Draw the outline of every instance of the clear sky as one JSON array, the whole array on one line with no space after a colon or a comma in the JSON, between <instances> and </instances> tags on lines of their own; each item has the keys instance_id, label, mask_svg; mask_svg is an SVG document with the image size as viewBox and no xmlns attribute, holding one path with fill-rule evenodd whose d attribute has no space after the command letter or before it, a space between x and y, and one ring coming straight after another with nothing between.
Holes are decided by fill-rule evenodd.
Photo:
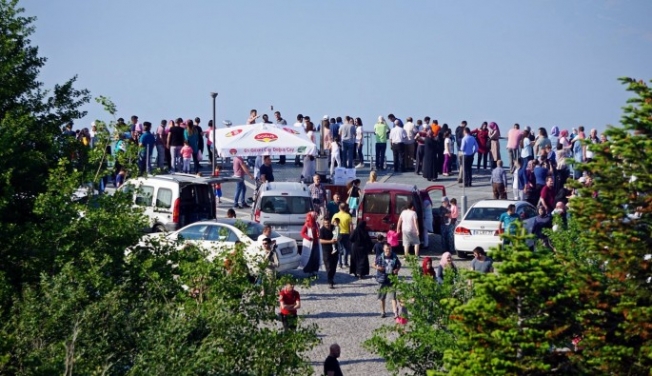
<instances>
[{"instance_id":1,"label":"clear sky","mask_svg":"<svg viewBox=\"0 0 652 376\"><path fill-rule=\"evenodd\" d=\"M275 1L175 0L22 0L27 15L38 16L33 42L48 60L40 78L49 87L78 74L78 88L88 88L94 97L102 94L113 99L125 120L134 113L156 125L161 119L201 117L204 125L212 116L211 91L217 91L217 124L228 118L235 124L243 124L252 108L272 116L271 104L291 123L299 112L318 120L324 115L361 117L366 125L374 124L378 115L421 118L427 115L453 126L466 119L473 128L484 120L497 122L503 130L516 122L534 127L558 125L562 129L580 125L602 129L608 124L617 124L628 95L616 79L624 75L649 80L652 76L652 0L458 0L442 1L336 0L324 1L302 0ZM88 126L93 119L112 120L95 102L85 107L89 114L74 127Z\"/></svg>"}]
</instances>

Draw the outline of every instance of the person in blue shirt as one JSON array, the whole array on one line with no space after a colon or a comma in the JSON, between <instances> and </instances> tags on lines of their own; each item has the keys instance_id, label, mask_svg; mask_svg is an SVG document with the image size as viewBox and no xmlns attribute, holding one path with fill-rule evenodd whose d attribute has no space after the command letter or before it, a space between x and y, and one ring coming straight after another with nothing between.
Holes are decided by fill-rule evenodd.
<instances>
[{"instance_id":1,"label":"person in blue shirt","mask_svg":"<svg viewBox=\"0 0 652 376\"><path fill-rule=\"evenodd\" d=\"M469 127L464 127L463 132L464 136L461 141L460 150L464 157L463 162L463 167L464 171L463 176L464 187L472 187L472 167L474 159L474 154L478 151L478 146L477 142L471 134Z\"/></svg>"},{"instance_id":2,"label":"person in blue shirt","mask_svg":"<svg viewBox=\"0 0 652 376\"><path fill-rule=\"evenodd\" d=\"M155 145L156 141L154 135L151 134L151 122L144 122L143 127L143 132L139 138L139 158L138 156L139 171L142 176L145 172L149 173L151 170L151 159L152 155Z\"/></svg>"},{"instance_id":3,"label":"person in blue shirt","mask_svg":"<svg viewBox=\"0 0 652 376\"><path fill-rule=\"evenodd\" d=\"M516 231L514 224L515 221L519 220L519 216L515 213L516 209L515 204L510 204L507 208L507 212L500 215L499 220L499 233L507 233L513 235ZM503 237L503 246L509 244L509 241Z\"/></svg>"}]
</instances>

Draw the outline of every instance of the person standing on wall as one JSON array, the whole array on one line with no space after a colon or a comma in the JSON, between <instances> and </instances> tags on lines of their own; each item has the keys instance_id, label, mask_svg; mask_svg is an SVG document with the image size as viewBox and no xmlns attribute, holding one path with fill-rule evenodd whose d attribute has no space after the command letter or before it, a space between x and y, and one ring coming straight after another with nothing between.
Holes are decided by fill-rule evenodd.
<instances>
[{"instance_id":1,"label":"person standing on wall","mask_svg":"<svg viewBox=\"0 0 652 376\"><path fill-rule=\"evenodd\" d=\"M374 125L375 141L375 164L376 170L384 169L385 164L385 160L387 141L390 130L383 116L378 116L378 122Z\"/></svg>"},{"instance_id":2,"label":"person standing on wall","mask_svg":"<svg viewBox=\"0 0 652 376\"><path fill-rule=\"evenodd\" d=\"M476 139L472 136L468 127L464 127L463 131L464 135L461 142L460 146L460 150L463 156L463 181L465 187L472 187L472 168L474 156L478 149L478 145Z\"/></svg>"},{"instance_id":3,"label":"person standing on wall","mask_svg":"<svg viewBox=\"0 0 652 376\"><path fill-rule=\"evenodd\" d=\"M464 136L464 130L467 129L467 121L462 121L460 125L455 129L455 140L457 147L457 166L459 171L458 178L458 183L463 183L463 170L462 166L464 157L464 155L461 149L461 143Z\"/></svg>"},{"instance_id":4,"label":"person standing on wall","mask_svg":"<svg viewBox=\"0 0 652 376\"><path fill-rule=\"evenodd\" d=\"M405 168L403 164L405 151L405 141L407 137L405 130L401 126L400 120L396 119L394 122L394 126L390 132L389 137L393 154L394 172L405 172Z\"/></svg>"},{"instance_id":5,"label":"person standing on wall","mask_svg":"<svg viewBox=\"0 0 652 376\"><path fill-rule=\"evenodd\" d=\"M350 116L346 116L344 124L340 127L339 132L340 139L343 152L343 160L342 160L344 168L354 168L353 164L355 144L355 130Z\"/></svg>"}]
</instances>

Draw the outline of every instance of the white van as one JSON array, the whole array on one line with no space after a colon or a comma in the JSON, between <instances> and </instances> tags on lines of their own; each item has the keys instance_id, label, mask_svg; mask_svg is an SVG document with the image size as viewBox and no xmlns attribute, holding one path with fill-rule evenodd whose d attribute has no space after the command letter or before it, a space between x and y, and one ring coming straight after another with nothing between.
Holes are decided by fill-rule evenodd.
<instances>
[{"instance_id":1,"label":"white van","mask_svg":"<svg viewBox=\"0 0 652 376\"><path fill-rule=\"evenodd\" d=\"M144 176L128 180L119 190L123 192L132 193L135 206L141 207L150 221L147 232L158 232L175 231L187 225L198 221L216 218L216 200L214 191L211 184L218 181L222 182L225 179L205 178L187 174L170 174L168 175Z\"/></svg>"},{"instance_id":2,"label":"white van","mask_svg":"<svg viewBox=\"0 0 652 376\"><path fill-rule=\"evenodd\" d=\"M306 214L312 210L313 206L308 187L302 183L294 182L272 182L263 184L260 188L254 204L251 217L253 221L266 225L270 225L272 229L282 235L296 240L301 244L302 238L300 234L302 228L305 222Z\"/></svg>"}]
</instances>

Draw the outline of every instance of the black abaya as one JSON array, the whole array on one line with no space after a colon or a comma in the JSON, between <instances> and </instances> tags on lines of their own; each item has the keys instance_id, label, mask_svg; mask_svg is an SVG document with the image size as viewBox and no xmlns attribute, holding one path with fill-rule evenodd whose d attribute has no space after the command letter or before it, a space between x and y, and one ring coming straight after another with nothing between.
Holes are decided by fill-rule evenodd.
<instances>
[{"instance_id":1,"label":"black abaya","mask_svg":"<svg viewBox=\"0 0 652 376\"><path fill-rule=\"evenodd\" d=\"M435 139L431 137L426 137L424 145L425 151L424 155L423 172L423 177L429 180L437 179L438 175L437 168L438 164L437 143Z\"/></svg>"},{"instance_id":2,"label":"black abaya","mask_svg":"<svg viewBox=\"0 0 652 376\"><path fill-rule=\"evenodd\" d=\"M368 275L370 270L368 255L373 248L373 244L366 228L366 222L362 220L356 228L351 237L352 246L352 250L350 268L350 274L362 277Z\"/></svg>"}]
</instances>

